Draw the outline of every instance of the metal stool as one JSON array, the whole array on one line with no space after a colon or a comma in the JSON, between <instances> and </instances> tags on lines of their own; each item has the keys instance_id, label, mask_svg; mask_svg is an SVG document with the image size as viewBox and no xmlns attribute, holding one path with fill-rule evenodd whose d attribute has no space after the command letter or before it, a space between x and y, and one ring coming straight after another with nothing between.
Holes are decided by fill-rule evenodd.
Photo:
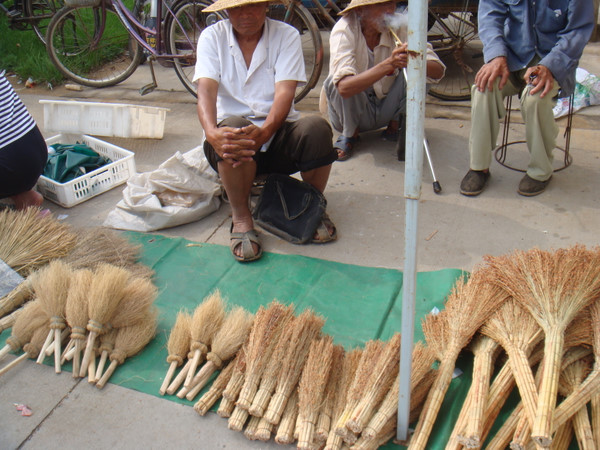
<instances>
[{"instance_id":1,"label":"metal stool","mask_svg":"<svg viewBox=\"0 0 600 450\"><path fill-rule=\"evenodd\" d=\"M513 96L508 96L506 99L506 112L503 129L502 142L494 151L494 155L497 162L510 169L521 172L526 172L528 169L522 169L509 164L506 161L508 147L518 144L526 144L526 140L521 140L508 142L508 138L511 116L512 100ZM556 148L564 153L564 157L561 166L555 169L554 172L560 171L572 164L572 158L569 151L570 147L570 141L572 125L574 95L572 94L569 101L569 109L567 117L567 125L564 133L565 143L564 148L557 146Z\"/></svg>"}]
</instances>

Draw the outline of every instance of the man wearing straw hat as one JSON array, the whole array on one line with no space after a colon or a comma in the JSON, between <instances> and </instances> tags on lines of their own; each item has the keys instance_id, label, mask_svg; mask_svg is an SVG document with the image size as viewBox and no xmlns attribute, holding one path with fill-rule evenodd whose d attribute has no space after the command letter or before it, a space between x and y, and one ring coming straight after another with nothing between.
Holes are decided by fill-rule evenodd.
<instances>
[{"instance_id":1,"label":"man wearing straw hat","mask_svg":"<svg viewBox=\"0 0 600 450\"><path fill-rule=\"evenodd\" d=\"M469 144L470 158L470 169L461 182L460 191L465 196L478 196L484 189L490 176L489 168L499 129L499 122L506 114L503 99L507 96L519 94L521 110L526 127L526 141L531 156L527 172L521 180L517 192L524 196L534 196L544 192L552 175L552 152L555 147L558 130L552 111L560 90L563 97L571 95L575 86L575 72L580 58L593 29L593 0L538 0L534 1L518 0L481 0L478 8L479 34L482 42L485 63L477 73L472 91L472 120Z\"/></svg>"},{"instance_id":2,"label":"man wearing straw hat","mask_svg":"<svg viewBox=\"0 0 600 450\"><path fill-rule=\"evenodd\" d=\"M254 227L249 201L253 181L257 175L272 173L292 174L299 171L303 179L322 193L325 189L333 161L338 157L332 147L332 132L328 123L319 116L300 117L293 104L297 84L307 82L299 33L290 25L266 17L268 4L266 0L218 0L204 12L227 10L229 19L220 21L204 30L199 38L194 80L198 82L198 113L205 135L204 151L212 166L220 175L232 209L231 250L235 259L244 262L258 259L262 253L262 246ZM313 243L327 242L336 239L336 228L325 213L313 239Z\"/></svg>"},{"instance_id":3,"label":"man wearing straw hat","mask_svg":"<svg viewBox=\"0 0 600 450\"><path fill-rule=\"evenodd\" d=\"M333 27L330 37L330 63L329 74L323 85L320 104L321 112L328 115L333 128L341 133L334 146L337 150L339 162L348 159L361 132L387 127L382 134L383 139L397 142L397 156L400 161L404 161L405 117L406 81L402 72L408 62L406 40L406 16L401 12L396 13L396 2L388 0L352 0L346 8L339 13L342 17ZM444 76L445 67L428 44L427 59L427 83L436 83Z\"/></svg>"}]
</instances>

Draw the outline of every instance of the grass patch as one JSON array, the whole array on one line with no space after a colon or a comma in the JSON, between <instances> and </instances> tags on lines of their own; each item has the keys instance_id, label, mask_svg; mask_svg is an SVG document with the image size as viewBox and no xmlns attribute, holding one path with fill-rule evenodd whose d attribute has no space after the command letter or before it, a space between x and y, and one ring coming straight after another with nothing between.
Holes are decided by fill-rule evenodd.
<instances>
[{"instance_id":1,"label":"grass patch","mask_svg":"<svg viewBox=\"0 0 600 450\"><path fill-rule=\"evenodd\" d=\"M14 73L24 80L31 78L38 84L44 85L49 82L53 85L61 84L64 79L62 75L54 66L47 55L45 47L32 30L17 30L9 28L7 16L0 15L0 52L0 69L4 69L10 73Z\"/></svg>"}]
</instances>

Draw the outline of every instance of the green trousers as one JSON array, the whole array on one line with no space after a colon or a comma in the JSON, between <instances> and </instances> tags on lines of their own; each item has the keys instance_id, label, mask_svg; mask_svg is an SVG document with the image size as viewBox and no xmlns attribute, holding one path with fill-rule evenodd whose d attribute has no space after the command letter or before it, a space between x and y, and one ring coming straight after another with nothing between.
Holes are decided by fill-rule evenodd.
<instances>
[{"instance_id":1,"label":"green trousers","mask_svg":"<svg viewBox=\"0 0 600 450\"><path fill-rule=\"evenodd\" d=\"M541 99L540 92L533 95L528 94L532 87L524 83L523 76L526 69L512 73L502 90L498 89L499 78L495 83L492 91L481 92L473 85L472 92L471 129L469 142L470 160L470 169L475 170L484 170L490 167L492 152L496 147L500 123L506 113L504 102L505 97L520 93L521 111L526 128L526 140L530 155L530 160L527 171L528 176L539 181L545 181L552 175L553 171L552 163L558 128L553 115L553 109L559 89L558 83L555 82L552 90Z\"/></svg>"}]
</instances>

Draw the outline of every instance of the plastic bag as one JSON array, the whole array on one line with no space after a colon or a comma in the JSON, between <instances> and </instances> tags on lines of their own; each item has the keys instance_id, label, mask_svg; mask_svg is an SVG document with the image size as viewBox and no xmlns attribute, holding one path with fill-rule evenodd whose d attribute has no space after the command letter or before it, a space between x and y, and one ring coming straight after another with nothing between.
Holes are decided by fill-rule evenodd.
<instances>
[{"instance_id":1,"label":"plastic bag","mask_svg":"<svg viewBox=\"0 0 600 450\"><path fill-rule=\"evenodd\" d=\"M576 84L573 99L573 110L574 112L586 107L600 104L600 78L592 74L581 68L577 68L576 73ZM569 111L570 97L559 98L553 110L554 117L557 118L567 115Z\"/></svg>"},{"instance_id":2,"label":"plastic bag","mask_svg":"<svg viewBox=\"0 0 600 450\"><path fill-rule=\"evenodd\" d=\"M199 146L183 154L178 152L153 171L134 175L128 181L123 193L123 198L107 216L103 226L119 229L148 232L176 226L197 221L220 208L222 188L218 180L218 175L210 166L204 155L203 148Z\"/></svg>"}]
</instances>

